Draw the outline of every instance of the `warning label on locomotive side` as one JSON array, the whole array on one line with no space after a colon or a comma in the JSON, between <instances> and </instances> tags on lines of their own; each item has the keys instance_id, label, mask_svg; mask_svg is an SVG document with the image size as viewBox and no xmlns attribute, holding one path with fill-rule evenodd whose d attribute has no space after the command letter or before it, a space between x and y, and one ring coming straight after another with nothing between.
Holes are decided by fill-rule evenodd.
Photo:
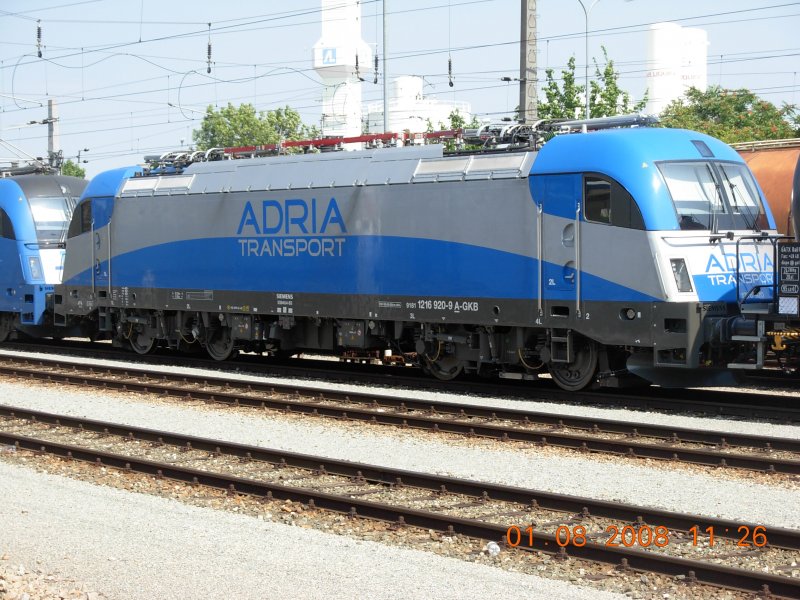
<instances>
[{"instance_id":1,"label":"warning label on locomotive side","mask_svg":"<svg viewBox=\"0 0 800 600\"><path fill-rule=\"evenodd\" d=\"M778 309L780 314L800 316L800 243L794 242L790 243L782 243L777 246L778 258L777 262L778 280Z\"/></svg>"}]
</instances>

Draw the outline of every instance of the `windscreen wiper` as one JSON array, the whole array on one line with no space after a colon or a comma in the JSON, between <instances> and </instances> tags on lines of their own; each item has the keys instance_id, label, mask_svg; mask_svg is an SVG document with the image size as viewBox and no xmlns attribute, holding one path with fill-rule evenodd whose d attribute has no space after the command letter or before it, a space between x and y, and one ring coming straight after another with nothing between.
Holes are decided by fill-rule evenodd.
<instances>
[{"instance_id":1,"label":"windscreen wiper","mask_svg":"<svg viewBox=\"0 0 800 600\"><path fill-rule=\"evenodd\" d=\"M748 209L743 212L739 209L737 198L737 194L741 194L738 190L738 186L731 181L726 175L731 194L734 204L734 209L735 213L740 214L744 217L748 228L759 233L758 221L757 216L749 214ZM747 209L747 203L743 201L743 206ZM747 221L748 217L752 217L752 221Z\"/></svg>"}]
</instances>

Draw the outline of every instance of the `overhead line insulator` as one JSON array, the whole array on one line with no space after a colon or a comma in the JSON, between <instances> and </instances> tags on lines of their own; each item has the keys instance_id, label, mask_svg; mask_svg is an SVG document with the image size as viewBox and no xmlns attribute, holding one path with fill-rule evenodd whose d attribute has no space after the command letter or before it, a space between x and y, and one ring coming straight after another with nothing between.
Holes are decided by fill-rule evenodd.
<instances>
[{"instance_id":1,"label":"overhead line insulator","mask_svg":"<svg viewBox=\"0 0 800 600\"><path fill-rule=\"evenodd\" d=\"M453 87L454 85L452 73L452 58L448 58L448 79L449 87Z\"/></svg>"},{"instance_id":2,"label":"overhead line insulator","mask_svg":"<svg viewBox=\"0 0 800 600\"><path fill-rule=\"evenodd\" d=\"M211 73L212 44L211 43L210 36L211 24L209 21L208 25L209 31L209 35L207 47L207 73Z\"/></svg>"}]
</instances>

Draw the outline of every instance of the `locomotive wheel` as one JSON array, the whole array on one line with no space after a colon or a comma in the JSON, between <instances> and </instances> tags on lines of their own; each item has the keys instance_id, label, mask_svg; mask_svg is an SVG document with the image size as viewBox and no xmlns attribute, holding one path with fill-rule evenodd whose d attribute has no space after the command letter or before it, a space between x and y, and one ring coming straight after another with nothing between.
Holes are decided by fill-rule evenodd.
<instances>
[{"instance_id":1,"label":"locomotive wheel","mask_svg":"<svg viewBox=\"0 0 800 600\"><path fill-rule=\"evenodd\" d=\"M154 351L156 347L156 338L146 334L133 331L129 338L129 343L131 347L137 354L144 355L148 354Z\"/></svg>"},{"instance_id":2,"label":"locomotive wheel","mask_svg":"<svg viewBox=\"0 0 800 600\"><path fill-rule=\"evenodd\" d=\"M232 356L234 349L234 344L229 327L220 327L212 332L206 341L206 350L210 357L218 361L224 361Z\"/></svg>"},{"instance_id":3,"label":"locomotive wheel","mask_svg":"<svg viewBox=\"0 0 800 600\"><path fill-rule=\"evenodd\" d=\"M578 346L575 353L575 360L570 364L556 363L549 363L548 368L551 375L560 388L570 391L578 391L588 386L594 381L598 368L598 348L596 342L586 339L577 341Z\"/></svg>"},{"instance_id":4,"label":"locomotive wheel","mask_svg":"<svg viewBox=\"0 0 800 600\"><path fill-rule=\"evenodd\" d=\"M436 361L432 361L425 357L425 362L424 366L425 370L438 379L442 381L449 381L454 379L463 372L463 364L453 357L445 357Z\"/></svg>"}]
</instances>

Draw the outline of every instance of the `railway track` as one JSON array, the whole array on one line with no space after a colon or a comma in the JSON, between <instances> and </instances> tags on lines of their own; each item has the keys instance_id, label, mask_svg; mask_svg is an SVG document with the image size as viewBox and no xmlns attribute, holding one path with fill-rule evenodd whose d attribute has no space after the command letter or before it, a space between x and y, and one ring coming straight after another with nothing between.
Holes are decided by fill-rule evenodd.
<instances>
[{"instance_id":1,"label":"railway track","mask_svg":"<svg viewBox=\"0 0 800 600\"><path fill-rule=\"evenodd\" d=\"M520 550L615 565L620 569L657 573L693 582L779 597L800 598L800 578L776 573L799 573L796 566L800 553L800 531L769 527L520 488L503 486L243 445L149 429L4 406L0 408L0 443L12 448L209 487L270 500L290 500L317 509L388 522L395 528L417 527L499 543L509 551L512 545Z\"/></svg>"},{"instance_id":2,"label":"railway track","mask_svg":"<svg viewBox=\"0 0 800 600\"><path fill-rule=\"evenodd\" d=\"M760 385L774 385L778 384L783 385L792 386L800 390L800 370L794 369L791 373L775 367L751 373L746 376L746 381L756 383Z\"/></svg>"},{"instance_id":3,"label":"railway track","mask_svg":"<svg viewBox=\"0 0 800 600\"><path fill-rule=\"evenodd\" d=\"M204 357L190 356L164 351L142 357L113 347L106 343L88 343L55 340L48 343L39 341L6 343L2 347L10 350L58 355L66 354L88 360L119 360L144 366L176 366L218 371L222 375L235 369L239 373L257 376L288 377L370 385L399 387L475 395L498 396L573 405L587 405L608 408L622 408L649 412L684 413L692 415L764 420L782 423L800 423L800 403L795 396L741 392L733 393L710 390L651 388L643 389L598 390L577 393L561 390L548 380L532 381L496 380L489 382L479 378L466 378L448 382L440 382L424 375L416 369L334 362L310 359L266 359L259 355L241 354L235 359L220 363ZM768 381L790 383L794 380L775 376Z\"/></svg>"},{"instance_id":4,"label":"railway track","mask_svg":"<svg viewBox=\"0 0 800 600\"><path fill-rule=\"evenodd\" d=\"M53 360L3 357L0 361L0 372L10 376L67 384L150 394L323 417L505 441L566 448L588 453L600 453L633 458L644 458L716 467L725 467L794 475L800 474L800 440L794 439L663 426L524 410L485 408L468 404L437 402L368 393L339 392L326 389L292 385L262 384L220 377L194 376L118 367L77 365Z\"/></svg>"}]
</instances>

